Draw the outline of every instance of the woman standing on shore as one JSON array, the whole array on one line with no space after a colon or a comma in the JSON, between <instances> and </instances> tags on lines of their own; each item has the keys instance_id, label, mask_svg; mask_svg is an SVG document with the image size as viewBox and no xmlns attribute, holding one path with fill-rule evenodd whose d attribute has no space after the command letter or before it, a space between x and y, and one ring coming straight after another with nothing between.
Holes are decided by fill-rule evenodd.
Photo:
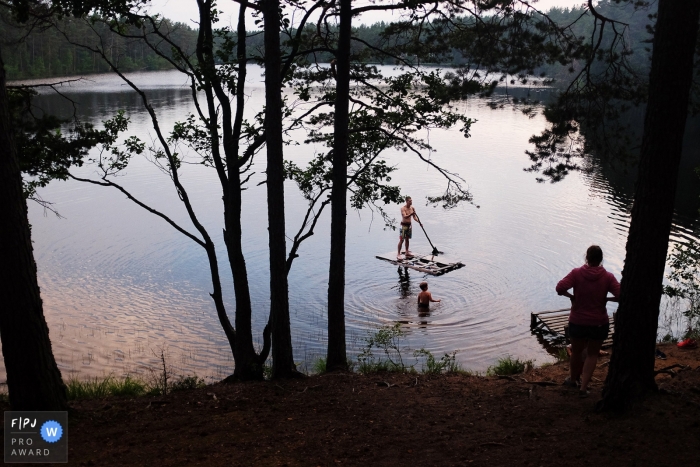
<instances>
[{"instance_id":1,"label":"woman standing on shore","mask_svg":"<svg viewBox=\"0 0 700 467\"><path fill-rule=\"evenodd\" d=\"M570 297L572 305L569 317L569 338L571 343L570 376L564 383L573 387L580 381L580 387L579 396L584 397L588 396L589 392L587 388L597 363L598 356L602 345L609 333L609 320L605 304L609 301L617 301L620 290L620 284L612 273L607 272L601 264L603 260L603 251L598 245L592 245L586 251L586 263L581 267L574 269L556 285L557 294ZM567 291L573 287L573 295ZM585 361L581 358L585 349ZM611 293L614 297L608 297L607 293Z\"/></svg>"}]
</instances>

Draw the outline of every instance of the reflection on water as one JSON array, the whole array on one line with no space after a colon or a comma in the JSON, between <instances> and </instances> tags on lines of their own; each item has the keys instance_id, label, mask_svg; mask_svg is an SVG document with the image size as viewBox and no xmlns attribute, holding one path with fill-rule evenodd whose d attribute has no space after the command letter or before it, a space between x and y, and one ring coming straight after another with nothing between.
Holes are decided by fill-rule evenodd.
<instances>
[{"instance_id":1,"label":"reflection on water","mask_svg":"<svg viewBox=\"0 0 700 467\"><path fill-rule=\"evenodd\" d=\"M399 293L402 298L409 298L412 294L410 279L410 273L409 268L399 266L397 269L398 275L399 275L398 286Z\"/></svg>"},{"instance_id":2,"label":"reflection on water","mask_svg":"<svg viewBox=\"0 0 700 467\"><path fill-rule=\"evenodd\" d=\"M405 153L387 152L386 163L400 167L393 179L413 201L434 243L450 257L463 262L465 267L436 278L375 259L376 254L396 247L396 232L384 229L370 210L348 214L346 316L349 349L354 354L365 344L364 337L378 326L402 322L408 348L429 350L436 355L455 351L462 367L480 372L507 354L543 363L552 359L529 332L529 312L564 307L568 303L554 292L555 283L573 268L582 264L585 250L592 242L603 246L606 268L620 278L631 199L630 187L601 168L588 175L574 174L560 184L536 184L533 175L523 171L530 137L546 125L541 115L529 118L516 108L491 109L484 100L470 99L459 108L477 121L468 140L458 131L433 131L424 135L436 149L430 158L464 177L481 209L466 205L447 211L427 207L420 201L445 189L441 178L425 164ZM119 192L72 182L54 182L41 193L66 219L48 217L34 204L29 209L41 291L54 349L61 371L81 375L146 373L157 365L162 350L176 373L219 378L232 372L232 356L210 298L211 287L205 252L162 221L127 201ZM296 362L309 364L325 353L326 327L325 309L329 250L329 215L325 212L314 235L303 245L289 275L291 321ZM265 210L265 186L259 186L264 168L259 165L244 198L243 224L244 246L254 308L254 336L260 336L269 311L269 283ZM109 75L67 90L87 120L98 123L124 108L131 119L131 130L147 142L153 138L150 122L135 96ZM187 228L192 227L168 179L146 160L136 159L119 182ZM222 235L222 208L215 173L200 165L184 167L182 178L200 218L225 258ZM185 83L173 71L139 75L165 129L193 111ZM296 231L307 205L294 185L286 185L288 231ZM697 218L686 209L674 218L674 239L697 237ZM415 305L419 282L428 279L431 291L444 301L421 314ZM220 261L226 306L232 319L236 308L230 273ZM286 158L301 164L313 157L314 147L286 146ZM253 74L249 105L260 108L263 98L260 76ZM411 242L415 253L430 252L430 245L419 231ZM63 105L55 96L45 96L40 104L54 113ZM93 176L93 168L83 167L79 174ZM398 213L399 206L390 206L387 211Z\"/></svg>"}]
</instances>

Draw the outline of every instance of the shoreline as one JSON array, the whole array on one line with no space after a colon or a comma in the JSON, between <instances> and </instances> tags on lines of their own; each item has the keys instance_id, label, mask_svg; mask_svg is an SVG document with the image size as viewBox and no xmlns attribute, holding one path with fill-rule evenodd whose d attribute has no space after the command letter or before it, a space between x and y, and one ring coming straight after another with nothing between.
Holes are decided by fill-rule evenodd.
<instances>
[{"instance_id":1,"label":"shoreline","mask_svg":"<svg viewBox=\"0 0 700 467\"><path fill-rule=\"evenodd\" d=\"M300 465L396 465L410 462L422 465L588 465L592 463L655 465L700 464L697 442L700 429L700 349L682 350L669 343L659 346L668 356L667 361L657 360L657 370L680 364L656 377L662 393L651 395L623 416L596 413L594 407L606 374L608 357L600 360L594 376L591 398L579 399L577 392L561 384L569 369L566 363L550 365L507 378L447 374L438 376L390 373L369 374L333 373L292 380L209 385L203 388L171 393L165 397L111 398L72 402L69 417L69 463L77 465Z\"/></svg>"}]
</instances>

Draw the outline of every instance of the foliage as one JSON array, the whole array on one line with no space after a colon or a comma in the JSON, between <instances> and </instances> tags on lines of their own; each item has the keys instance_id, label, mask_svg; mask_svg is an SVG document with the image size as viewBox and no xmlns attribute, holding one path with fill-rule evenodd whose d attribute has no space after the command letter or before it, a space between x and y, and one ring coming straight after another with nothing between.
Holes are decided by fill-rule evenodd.
<instances>
[{"instance_id":1,"label":"foliage","mask_svg":"<svg viewBox=\"0 0 700 467\"><path fill-rule=\"evenodd\" d=\"M161 367L160 371L156 371L155 369L149 368L151 381L148 393L150 395L167 395L171 388L172 384L170 381L172 377L170 365L166 363L166 352L163 347L159 358L161 363ZM154 350L154 356L158 357Z\"/></svg>"},{"instance_id":2,"label":"foliage","mask_svg":"<svg viewBox=\"0 0 700 467\"><path fill-rule=\"evenodd\" d=\"M522 361L518 358L514 358L509 355L499 359L495 365L488 368L486 374L489 376L495 376L510 375L522 373L533 366L533 361L531 360Z\"/></svg>"},{"instance_id":3,"label":"foliage","mask_svg":"<svg viewBox=\"0 0 700 467\"><path fill-rule=\"evenodd\" d=\"M206 385L205 381L195 375L189 376L182 376L170 385L170 391L179 391L197 389L205 387Z\"/></svg>"},{"instance_id":4,"label":"foliage","mask_svg":"<svg viewBox=\"0 0 700 467\"><path fill-rule=\"evenodd\" d=\"M570 359L569 355L566 348L559 348L555 356L557 362L568 362Z\"/></svg>"},{"instance_id":5,"label":"foliage","mask_svg":"<svg viewBox=\"0 0 700 467\"><path fill-rule=\"evenodd\" d=\"M435 204L442 203L445 208L455 207L461 201L471 202L472 196L462 185L463 179L439 166L429 157L434 148L420 135L426 135L431 129L459 127L466 138L474 121L457 111L449 104L454 95L450 74L444 75L439 71L406 67L395 76L388 76L375 66L364 63L362 53L351 57L348 157L348 180L347 187L350 192L350 204L354 209L376 208L388 226L393 227L395 222L382 210L382 205L401 202L404 198L398 186L392 184L392 175L398 167L389 165L382 158L383 152L390 149L415 156L442 174L446 180L446 190L442 195L430 197L428 201ZM302 63L296 67L290 81L296 96L301 115L296 121L308 130L304 143L325 146L327 151L318 151L307 167L302 168L291 162L286 163L287 178L295 181L310 204L314 204L332 187L332 167L334 136L335 75L332 68L321 67L316 63Z\"/></svg>"},{"instance_id":6,"label":"foliage","mask_svg":"<svg viewBox=\"0 0 700 467\"><path fill-rule=\"evenodd\" d=\"M449 354L445 353L439 360L436 360L434 355L429 351L423 348L414 351L414 356L420 358L424 358L424 364L422 368L423 373L431 375L436 375L444 373L453 373L462 372L463 370L461 366L456 360L456 352Z\"/></svg>"},{"instance_id":7,"label":"foliage","mask_svg":"<svg viewBox=\"0 0 700 467\"><path fill-rule=\"evenodd\" d=\"M700 332L700 245L695 239L675 245L668 261L670 272L667 277L671 284L664 286L664 293L683 307L682 313L685 317L687 326L686 337L697 337Z\"/></svg>"},{"instance_id":8,"label":"foliage","mask_svg":"<svg viewBox=\"0 0 700 467\"><path fill-rule=\"evenodd\" d=\"M123 379L117 379L111 376L104 378L91 378L84 380L72 379L68 380L66 384L68 400L97 399L110 396L127 397L136 397L146 394L150 389L146 383L128 375Z\"/></svg>"},{"instance_id":9,"label":"foliage","mask_svg":"<svg viewBox=\"0 0 700 467\"><path fill-rule=\"evenodd\" d=\"M121 380L111 376L103 378L96 377L83 380L75 378L68 380L66 384L68 400L75 400L98 399L108 397L136 397L146 395L164 395L163 388L160 383L151 384L128 375ZM167 392L198 389L206 386L204 379L195 376L182 376L173 383L169 383Z\"/></svg>"},{"instance_id":10,"label":"foliage","mask_svg":"<svg viewBox=\"0 0 700 467\"><path fill-rule=\"evenodd\" d=\"M656 17L657 2L625 0L602 0L594 7L590 5L579 9L551 11L549 16L561 23L569 21L571 25L563 34L582 43L583 49L579 60L571 64L566 74L550 69L546 71L557 74L564 87L555 102L548 105L543 114L551 125L541 133L530 138L535 148L527 153L532 163L526 171L538 173L537 182L559 182L573 171L591 171L595 166L589 162L593 155L617 169L625 170L637 161L641 134L628 117L632 110L645 105L648 93L648 80L650 65L650 45L652 41ZM690 106L691 111L700 105L699 80L695 80ZM700 71L696 66L696 78Z\"/></svg>"},{"instance_id":11,"label":"foliage","mask_svg":"<svg viewBox=\"0 0 700 467\"><path fill-rule=\"evenodd\" d=\"M267 363L263 365L263 376L264 380L270 380L272 377L272 365L268 363Z\"/></svg>"},{"instance_id":12,"label":"foliage","mask_svg":"<svg viewBox=\"0 0 700 467\"><path fill-rule=\"evenodd\" d=\"M312 365L312 369L315 374L321 374L326 372L326 365L327 359L323 357L319 357Z\"/></svg>"},{"instance_id":13,"label":"foliage","mask_svg":"<svg viewBox=\"0 0 700 467\"><path fill-rule=\"evenodd\" d=\"M670 333L666 333L661 340L661 343L676 343L678 342L678 338L674 336L674 335Z\"/></svg>"},{"instance_id":14,"label":"foliage","mask_svg":"<svg viewBox=\"0 0 700 467\"><path fill-rule=\"evenodd\" d=\"M26 198L35 199L37 188L46 186L53 179L64 180L68 179L70 167L81 166L90 149L100 144L107 144L115 139L120 131L124 131L129 120L121 113L113 119L117 126L107 127L103 130L97 130L90 124L82 122L76 118L70 119L61 119L51 114L40 112L31 101L37 92L29 87L9 87L8 91L10 108L15 140L18 150L20 169L24 174L30 176L24 178L24 190Z\"/></svg>"},{"instance_id":15,"label":"foliage","mask_svg":"<svg viewBox=\"0 0 700 467\"><path fill-rule=\"evenodd\" d=\"M7 12L0 8L0 36L9 46L3 48L3 56L9 80L106 73L111 71L109 65L100 59L95 53L83 48L75 46L72 42L100 42L108 45L109 54L123 71L145 71L169 69L173 66L158 53L173 57L173 50L166 44L161 44L158 51L153 50L141 41L132 40L112 30L103 17L96 14L83 17L52 17L51 21L56 27L36 27L36 23L18 24L11 20ZM176 42L186 49L193 50L197 37L197 31L182 23L174 23L166 19L159 18L157 22L158 27L169 32ZM122 19L121 30L131 35L138 33L142 27L147 31L152 31L154 27L151 23L135 24L128 24Z\"/></svg>"},{"instance_id":16,"label":"foliage","mask_svg":"<svg viewBox=\"0 0 700 467\"><path fill-rule=\"evenodd\" d=\"M373 333L370 333L365 339L366 344L358 356L358 371L364 374L376 372L389 371L405 372L413 369L404 364L400 346L401 340L406 334L401 328L401 323L396 323L392 325L382 326ZM373 349L380 351L382 355L378 356L374 354Z\"/></svg>"}]
</instances>

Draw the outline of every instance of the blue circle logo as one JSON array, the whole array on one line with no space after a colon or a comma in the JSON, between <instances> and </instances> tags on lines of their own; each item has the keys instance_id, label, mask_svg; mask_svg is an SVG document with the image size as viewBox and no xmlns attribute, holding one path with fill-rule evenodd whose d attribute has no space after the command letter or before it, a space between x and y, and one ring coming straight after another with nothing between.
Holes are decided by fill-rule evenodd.
<instances>
[{"instance_id":1,"label":"blue circle logo","mask_svg":"<svg viewBox=\"0 0 700 467\"><path fill-rule=\"evenodd\" d=\"M43 424L40 430L40 433L43 440L49 443L54 443L61 439L63 432L62 426L57 422L53 420L49 420Z\"/></svg>"}]
</instances>

